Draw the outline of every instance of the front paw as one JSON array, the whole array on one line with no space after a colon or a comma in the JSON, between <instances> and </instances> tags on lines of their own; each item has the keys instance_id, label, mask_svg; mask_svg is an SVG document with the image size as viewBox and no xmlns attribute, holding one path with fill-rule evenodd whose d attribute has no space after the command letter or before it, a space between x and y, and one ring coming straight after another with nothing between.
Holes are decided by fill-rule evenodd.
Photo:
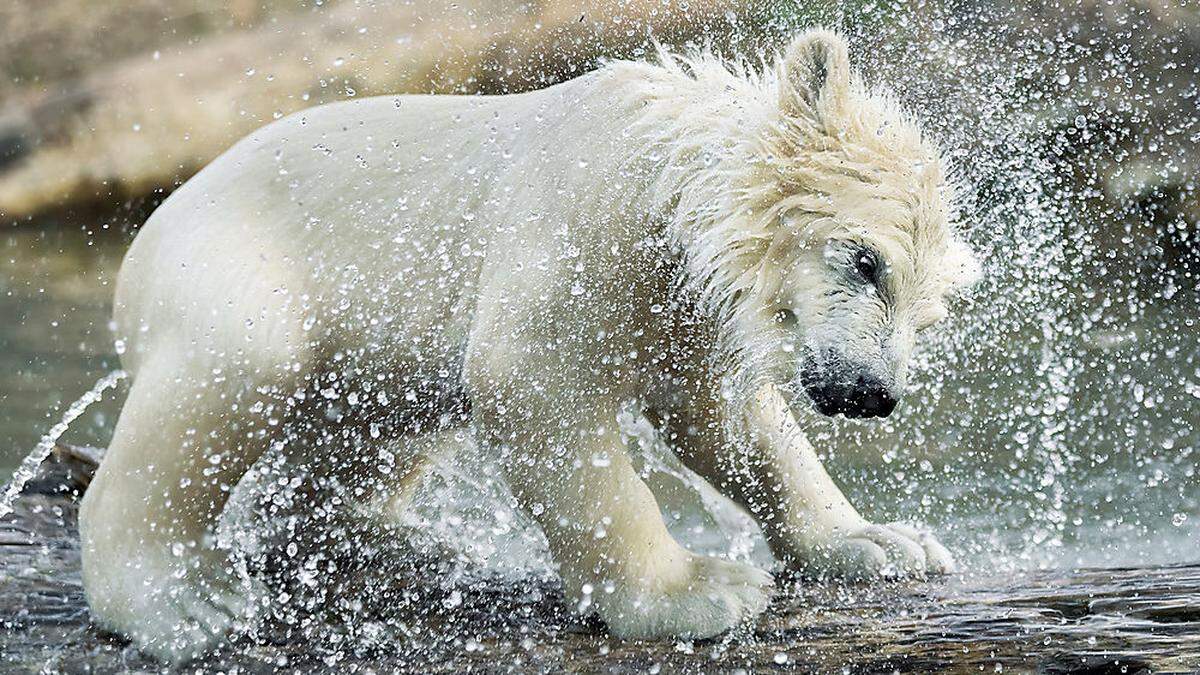
<instances>
[{"instance_id":1,"label":"front paw","mask_svg":"<svg viewBox=\"0 0 1200 675\"><path fill-rule=\"evenodd\" d=\"M598 612L612 634L623 639L686 638L705 638L714 636L756 617L763 612L769 603L774 583L768 573L748 564L704 556L688 554L681 563L678 578L634 581L619 585L612 593L601 593L596 599Z\"/></svg>"},{"instance_id":2,"label":"front paw","mask_svg":"<svg viewBox=\"0 0 1200 675\"><path fill-rule=\"evenodd\" d=\"M950 552L930 532L902 523L878 524L865 524L818 542L808 542L789 558L789 566L803 575L818 578L837 578L860 581L881 578L913 578L922 579L929 575L940 575L955 572L956 565Z\"/></svg>"}]
</instances>

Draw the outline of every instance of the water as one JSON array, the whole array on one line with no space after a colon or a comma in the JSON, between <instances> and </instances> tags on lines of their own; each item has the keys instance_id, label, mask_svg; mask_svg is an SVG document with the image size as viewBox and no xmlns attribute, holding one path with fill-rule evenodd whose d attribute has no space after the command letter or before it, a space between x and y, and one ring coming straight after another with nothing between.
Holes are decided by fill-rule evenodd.
<instances>
[{"instance_id":1,"label":"water","mask_svg":"<svg viewBox=\"0 0 1200 675\"><path fill-rule=\"evenodd\" d=\"M39 440L42 432L57 421L56 415L105 374L120 367L109 326L113 282L128 239L127 235L102 229L94 233L74 223L53 222L41 227L21 226L0 232L0 483L6 482L22 458ZM108 442L122 397L116 395L98 402L62 436L64 442L104 447Z\"/></svg>"},{"instance_id":2,"label":"water","mask_svg":"<svg viewBox=\"0 0 1200 675\"><path fill-rule=\"evenodd\" d=\"M13 474L4 492L0 497L0 518L12 512L12 505L28 481L35 476L39 466L49 455L57 443L73 422L77 419L93 404L100 400L104 393L116 385L128 375L125 371L117 370L102 377L88 392L72 403L62 415L62 419L43 435L38 444L24 459Z\"/></svg>"}]
</instances>

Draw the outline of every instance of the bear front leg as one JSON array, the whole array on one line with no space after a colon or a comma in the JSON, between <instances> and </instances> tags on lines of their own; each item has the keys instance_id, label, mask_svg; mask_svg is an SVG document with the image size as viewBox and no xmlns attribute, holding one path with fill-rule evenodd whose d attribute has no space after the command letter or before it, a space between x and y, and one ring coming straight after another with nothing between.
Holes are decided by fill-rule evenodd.
<instances>
[{"instance_id":1,"label":"bear front leg","mask_svg":"<svg viewBox=\"0 0 1200 675\"><path fill-rule=\"evenodd\" d=\"M769 520L764 527L773 549L791 568L811 576L835 576L849 578L869 578L881 576L923 576L951 572L956 568L951 554L932 534L903 523L875 524L865 520L849 502L825 470L812 446L799 428L790 408L774 385L765 385L757 394L749 412L752 450L759 480L777 479L782 483L777 507L779 518Z\"/></svg>"},{"instance_id":2,"label":"bear front leg","mask_svg":"<svg viewBox=\"0 0 1200 675\"><path fill-rule=\"evenodd\" d=\"M884 576L922 576L954 571L953 557L934 536L904 523L874 524L862 517L828 475L810 443L806 440L784 398L772 384L761 388L747 411L746 425L728 424L719 413L727 407L716 401L669 417L667 429L677 443L684 463L757 517L774 555L789 568L808 576L866 579ZM729 438L730 430L745 426L750 438Z\"/></svg>"},{"instance_id":3,"label":"bear front leg","mask_svg":"<svg viewBox=\"0 0 1200 675\"><path fill-rule=\"evenodd\" d=\"M667 531L652 493L635 473L617 431L615 407L600 415L574 409L569 421L554 414L520 414L508 402L504 415L477 413L478 428L501 453L505 476L522 506L541 525L560 570L568 602L581 612L595 611L614 635L623 638L711 637L761 613L769 602L772 584L769 574L746 564L693 554L678 544ZM535 427L520 420L535 420Z\"/></svg>"}]
</instances>

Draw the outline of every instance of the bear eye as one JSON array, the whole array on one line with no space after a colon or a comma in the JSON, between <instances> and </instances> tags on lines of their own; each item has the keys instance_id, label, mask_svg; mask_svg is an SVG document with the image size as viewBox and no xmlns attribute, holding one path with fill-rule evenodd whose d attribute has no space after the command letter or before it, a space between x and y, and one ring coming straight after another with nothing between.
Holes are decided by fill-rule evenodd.
<instances>
[{"instance_id":1,"label":"bear eye","mask_svg":"<svg viewBox=\"0 0 1200 675\"><path fill-rule=\"evenodd\" d=\"M775 312L774 317L775 322L786 328L790 328L795 326L797 322L797 318L795 314L792 310L785 308L780 308Z\"/></svg>"},{"instance_id":2,"label":"bear eye","mask_svg":"<svg viewBox=\"0 0 1200 675\"><path fill-rule=\"evenodd\" d=\"M855 255L854 263L857 272L868 282L877 285L879 269L878 260L874 252L864 248L859 250Z\"/></svg>"}]
</instances>

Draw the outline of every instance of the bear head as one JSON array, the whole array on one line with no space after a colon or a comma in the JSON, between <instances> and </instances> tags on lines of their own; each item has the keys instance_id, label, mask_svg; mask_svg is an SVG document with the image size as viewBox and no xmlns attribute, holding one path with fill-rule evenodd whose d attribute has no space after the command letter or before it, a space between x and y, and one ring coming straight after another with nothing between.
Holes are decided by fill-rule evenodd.
<instances>
[{"instance_id":1,"label":"bear head","mask_svg":"<svg viewBox=\"0 0 1200 675\"><path fill-rule=\"evenodd\" d=\"M852 417L889 416L905 388L909 360L919 332L947 316L946 296L977 278L978 266L968 248L955 235L951 226L955 198L938 149L922 135L919 125L886 94L868 91L852 73L845 42L832 32L815 30L796 38L777 65L778 117L767 129L764 185L747 193L761 201L750 210L762 210L777 222L771 241L758 265L763 278L761 287L745 298L759 330L771 336L767 343L778 346L772 379L782 380L797 399L801 390L819 413Z\"/></svg>"}]
</instances>

